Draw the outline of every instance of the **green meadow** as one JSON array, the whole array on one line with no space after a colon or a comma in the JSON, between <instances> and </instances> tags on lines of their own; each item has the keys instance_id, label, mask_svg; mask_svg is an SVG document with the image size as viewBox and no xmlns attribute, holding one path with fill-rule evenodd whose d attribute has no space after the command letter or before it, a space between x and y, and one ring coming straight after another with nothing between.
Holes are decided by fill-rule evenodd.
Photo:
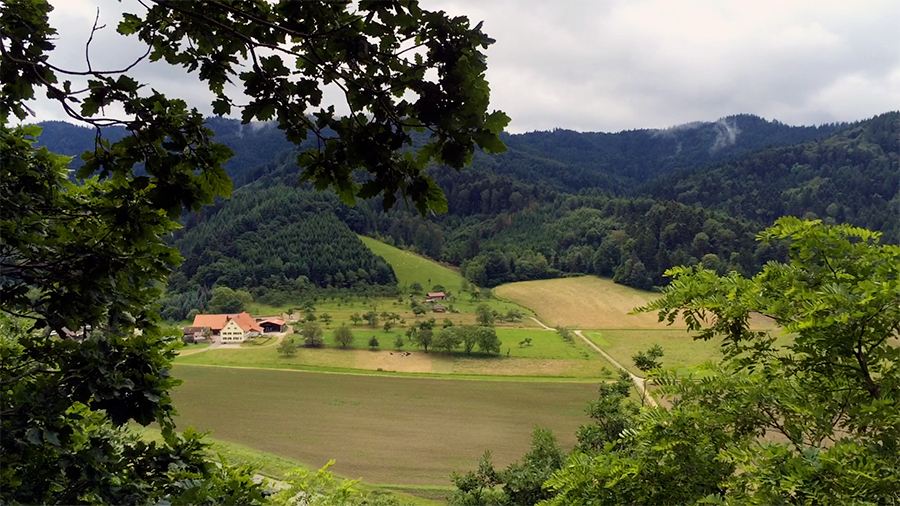
<instances>
[{"instance_id":1,"label":"green meadow","mask_svg":"<svg viewBox=\"0 0 900 506\"><path fill-rule=\"evenodd\" d=\"M409 378L343 374L182 366L174 368L174 375L185 382L171 394L179 413L176 421L180 429L191 426L204 431L211 430L215 439L236 443L316 468L335 458L334 472L349 477L362 477L369 483L448 486L451 472L473 469L485 449L491 449L498 464L504 466L528 450L532 428L537 425L554 430L564 447L571 448L577 426L588 420L584 409L596 393L597 383L458 381L429 378Z\"/></svg>"}]
</instances>

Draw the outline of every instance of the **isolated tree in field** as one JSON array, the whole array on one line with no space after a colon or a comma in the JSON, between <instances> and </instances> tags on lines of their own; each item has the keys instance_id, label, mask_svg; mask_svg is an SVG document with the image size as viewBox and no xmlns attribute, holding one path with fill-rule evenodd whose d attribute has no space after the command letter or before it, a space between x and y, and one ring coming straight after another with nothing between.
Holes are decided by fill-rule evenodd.
<instances>
[{"instance_id":1,"label":"isolated tree in field","mask_svg":"<svg viewBox=\"0 0 900 506\"><path fill-rule=\"evenodd\" d=\"M415 301L412 305L412 311L414 314L416 318L417 318L425 314L426 314L427 310L423 305Z\"/></svg>"},{"instance_id":2,"label":"isolated tree in field","mask_svg":"<svg viewBox=\"0 0 900 506\"><path fill-rule=\"evenodd\" d=\"M362 316L358 313L353 313L349 318L353 324L354 325L359 325L363 320Z\"/></svg>"},{"instance_id":3,"label":"isolated tree in field","mask_svg":"<svg viewBox=\"0 0 900 506\"><path fill-rule=\"evenodd\" d=\"M402 349L405 343L403 338L401 335L397 335L394 341L394 345L396 349Z\"/></svg>"},{"instance_id":4,"label":"isolated tree in field","mask_svg":"<svg viewBox=\"0 0 900 506\"><path fill-rule=\"evenodd\" d=\"M640 351L631 358L637 368L645 373L657 368L661 367L659 360L664 354L662 347L657 344L655 344L646 351Z\"/></svg>"},{"instance_id":5,"label":"isolated tree in field","mask_svg":"<svg viewBox=\"0 0 900 506\"><path fill-rule=\"evenodd\" d=\"M390 332L391 329L393 325L391 321L385 321L383 326L385 333Z\"/></svg>"},{"instance_id":6,"label":"isolated tree in field","mask_svg":"<svg viewBox=\"0 0 900 506\"><path fill-rule=\"evenodd\" d=\"M477 344L481 353L499 354L502 343L499 339L494 328L490 327L478 327L475 332L476 334Z\"/></svg>"},{"instance_id":7,"label":"isolated tree in field","mask_svg":"<svg viewBox=\"0 0 900 506\"><path fill-rule=\"evenodd\" d=\"M213 142L200 113L129 76L131 69L61 69L49 64L56 32L49 24L50 3L45 0L8 0L0 4L2 175L3 295L0 308L30 323L12 323L0 378L4 402L0 426L3 478L0 503L125 503L139 497L142 502L258 504L263 490L239 470L210 463L196 433L174 434L171 418L170 334L163 334L153 311L160 287L180 257L161 240L175 230L177 217L230 195L232 185L222 164L231 155L227 147ZM178 2L155 0L140 15L126 14L117 30L146 42L150 59L186 67L217 96L212 107L218 116L240 111L244 122L276 120L290 142L312 144L296 161L304 179L322 190L332 186L345 202L382 195L386 209L400 196L420 210L446 211L446 200L424 168L434 162L462 169L478 146L492 153L505 150L498 134L509 121L501 112L487 114L489 100L484 49L493 41L465 18L420 9L416 1L341 3L239 1L229 0ZM32 148L37 130L8 128L13 116L24 121L34 96L49 96L74 121L97 128L97 149L85 154L77 177L88 181L77 188L67 183L66 160ZM164 442L150 447L124 434L128 422L160 423ZM322 98L325 85L342 88L350 113L340 118ZM79 329L87 325L98 330L79 342L49 338L49 330ZM105 138L104 126L122 125L129 134L114 143ZM227 95L226 82L237 84L248 97L242 106ZM428 141L412 148L412 130L427 129ZM90 83L62 81L58 76L88 75ZM372 174L361 184L353 178L357 169Z\"/></svg>"},{"instance_id":8,"label":"isolated tree in field","mask_svg":"<svg viewBox=\"0 0 900 506\"><path fill-rule=\"evenodd\" d=\"M373 350L379 347L379 342L376 335L375 337L374 335L369 339L368 344Z\"/></svg>"},{"instance_id":9,"label":"isolated tree in field","mask_svg":"<svg viewBox=\"0 0 900 506\"><path fill-rule=\"evenodd\" d=\"M374 311L368 311L364 316L368 323L372 327L377 327L379 322L377 313Z\"/></svg>"},{"instance_id":10,"label":"isolated tree in field","mask_svg":"<svg viewBox=\"0 0 900 506\"><path fill-rule=\"evenodd\" d=\"M486 327L493 326L495 319L494 313L490 306L486 304L480 304L476 309L476 320L480 326Z\"/></svg>"},{"instance_id":11,"label":"isolated tree in field","mask_svg":"<svg viewBox=\"0 0 900 506\"><path fill-rule=\"evenodd\" d=\"M410 286L410 290L413 294L417 294L418 295L423 293L423 289L422 285L418 282L413 282Z\"/></svg>"},{"instance_id":12,"label":"isolated tree in field","mask_svg":"<svg viewBox=\"0 0 900 506\"><path fill-rule=\"evenodd\" d=\"M307 322L301 327L300 334L303 340L305 347L322 347L324 344L323 332L320 325L314 322Z\"/></svg>"},{"instance_id":13,"label":"isolated tree in field","mask_svg":"<svg viewBox=\"0 0 900 506\"><path fill-rule=\"evenodd\" d=\"M326 326L329 326L333 318L332 317L329 313L322 313L319 318Z\"/></svg>"},{"instance_id":14,"label":"isolated tree in field","mask_svg":"<svg viewBox=\"0 0 900 506\"><path fill-rule=\"evenodd\" d=\"M281 357L292 357L296 355L298 348L296 344L291 338L285 337L278 346L276 350Z\"/></svg>"},{"instance_id":15,"label":"isolated tree in field","mask_svg":"<svg viewBox=\"0 0 900 506\"><path fill-rule=\"evenodd\" d=\"M314 312L307 312L304 318L305 323L306 322L313 322L317 321L317 318Z\"/></svg>"},{"instance_id":16,"label":"isolated tree in field","mask_svg":"<svg viewBox=\"0 0 900 506\"><path fill-rule=\"evenodd\" d=\"M337 344L343 348L346 348L351 345L354 341L354 336L352 330L344 325L342 325L336 329L333 336L336 344Z\"/></svg>"}]
</instances>

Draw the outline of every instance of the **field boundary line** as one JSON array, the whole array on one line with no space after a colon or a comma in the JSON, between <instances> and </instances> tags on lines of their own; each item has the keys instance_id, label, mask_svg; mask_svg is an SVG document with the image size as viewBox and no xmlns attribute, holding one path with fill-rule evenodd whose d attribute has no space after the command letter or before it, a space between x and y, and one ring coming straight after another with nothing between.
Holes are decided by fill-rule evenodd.
<instances>
[{"instance_id":1,"label":"field boundary line","mask_svg":"<svg viewBox=\"0 0 900 506\"><path fill-rule=\"evenodd\" d=\"M526 376L504 376L500 375L486 376L477 376L459 375L459 377L448 377L449 375L436 375L425 373L418 373L400 374L383 371L359 372L364 370L331 371L327 370L283 368L271 367L224 365L218 364L180 363L176 361L173 365L181 366L222 368L231 369L255 370L321 374L329 374L359 376L394 377L396 378L459 381L481 381L527 383L568 383L577 384L607 382L614 381L607 378L601 378L597 377L585 378Z\"/></svg>"},{"instance_id":2,"label":"field boundary line","mask_svg":"<svg viewBox=\"0 0 900 506\"><path fill-rule=\"evenodd\" d=\"M634 383L644 399L646 399L648 403L654 407L659 407L656 401L649 393L645 384L645 379L635 375L627 369L583 334L581 330L575 330L573 331L591 347L619 369L625 372L631 379Z\"/></svg>"}]
</instances>

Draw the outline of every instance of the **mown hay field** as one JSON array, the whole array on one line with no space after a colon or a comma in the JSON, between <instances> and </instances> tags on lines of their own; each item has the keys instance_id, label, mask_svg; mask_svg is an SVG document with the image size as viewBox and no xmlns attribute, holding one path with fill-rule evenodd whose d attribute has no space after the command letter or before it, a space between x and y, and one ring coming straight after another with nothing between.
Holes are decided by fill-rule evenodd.
<instances>
[{"instance_id":1,"label":"mown hay field","mask_svg":"<svg viewBox=\"0 0 900 506\"><path fill-rule=\"evenodd\" d=\"M678 318L670 328L664 323L659 323L657 312L630 314L636 307L644 306L658 298L661 294L639 290L615 283L610 279L593 276L578 277L511 283L496 287L494 291L499 297L513 301L532 309L543 322L549 325L583 329L648 329L661 330L669 328L685 329L683 322ZM751 319L751 327L762 329L774 328L773 322L766 318L758 315Z\"/></svg>"},{"instance_id":2,"label":"mown hay field","mask_svg":"<svg viewBox=\"0 0 900 506\"><path fill-rule=\"evenodd\" d=\"M175 366L174 375L186 381L172 392L179 414L177 420L179 430L191 425L200 430L212 430L214 438L237 443L318 467L335 458L334 471L348 477L363 477L367 482L418 485L448 485L451 472L474 469L485 448L491 450L499 468L522 456L528 449L534 425L552 429L565 449L573 446L576 427L589 420L583 411L596 394L596 383L557 383L449 380L187 366Z\"/></svg>"},{"instance_id":3,"label":"mown hay field","mask_svg":"<svg viewBox=\"0 0 900 506\"><path fill-rule=\"evenodd\" d=\"M661 328L663 324L658 323L656 314L628 315L635 307L642 306L658 298L659 294L639 290L615 283L610 279L587 276L580 277L519 282L499 286L493 290L500 297L511 300L533 309L541 320L548 325L587 329L607 328L640 329L650 329Z\"/></svg>"}]
</instances>

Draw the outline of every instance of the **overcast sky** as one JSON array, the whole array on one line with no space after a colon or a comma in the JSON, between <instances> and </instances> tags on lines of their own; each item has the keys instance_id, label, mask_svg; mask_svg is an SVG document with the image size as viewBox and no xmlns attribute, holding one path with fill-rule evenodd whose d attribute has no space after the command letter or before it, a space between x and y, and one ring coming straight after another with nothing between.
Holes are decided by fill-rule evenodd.
<instances>
[{"instance_id":1,"label":"overcast sky","mask_svg":"<svg viewBox=\"0 0 900 506\"><path fill-rule=\"evenodd\" d=\"M484 31L498 41L488 50L489 78L492 90L492 108L502 109L512 117L511 132L565 128L583 131L617 131L640 128L662 128L694 121L712 121L731 114L750 113L796 125L859 120L900 107L900 1L754 0L633 0L611 1L554 0L420 0L424 8L469 16L473 23L484 20ZM143 52L139 41L118 36L114 30L122 11L138 12L140 6L133 0L56 0L50 22L61 34L51 63L81 70L84 66L84 46L98 6L107 28L96 35L91 54L95 69L126 63ZM134 71L135 77L168 95L179 96L208 114L210 95L196 78L162 64L145 64ZM57 107L44 101L34 104L39 119L64 119Z\"/></svg>"}]
</instances>

